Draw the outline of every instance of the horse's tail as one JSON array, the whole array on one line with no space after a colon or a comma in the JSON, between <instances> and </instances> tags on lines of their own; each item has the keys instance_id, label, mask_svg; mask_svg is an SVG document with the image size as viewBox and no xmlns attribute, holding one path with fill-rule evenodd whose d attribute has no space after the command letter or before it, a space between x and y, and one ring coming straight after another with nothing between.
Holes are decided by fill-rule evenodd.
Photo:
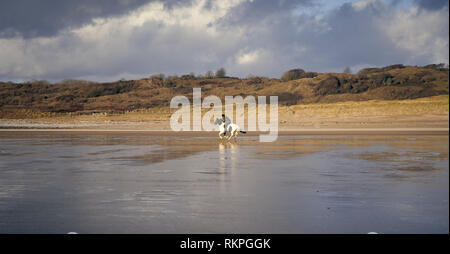
<instances>
[{"instance_id":1,"label":"horse's tail","mask_svg":"<svg viewBox=\"0 0 450 254\"><path fill-rule=\"evenodd\" d=\"M240 133L244 134L248 133L246 131L242 131L241 129Z\"/></svg>"}]
</instances>

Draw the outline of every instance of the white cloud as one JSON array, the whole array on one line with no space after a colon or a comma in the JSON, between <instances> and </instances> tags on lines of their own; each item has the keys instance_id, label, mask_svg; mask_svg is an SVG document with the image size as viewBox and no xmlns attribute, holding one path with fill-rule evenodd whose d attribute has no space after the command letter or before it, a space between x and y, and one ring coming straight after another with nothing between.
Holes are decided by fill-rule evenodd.
<instances>
[{"instance_id":1,"label":"white cloud","mask_svg":"<svg viewBox=\"0 0 450 254\"><path fill-rule=\"evenodd\" d=\"M352 3L352 7L357 11L360 11L368 7L370 5L377 4L380 2L377 0L363 0L365 1L361 1Z\"/></svg>"},{"instance_id":2,"label":"white cloud","mask_svg":"<svg viewBox=\"0 0 450 254\"><path fill-rule=\"evenodd\" d=\"M257 61L260 54L260 52L258 51L251 51L253 52L244 53L240 55L237 56L237 63L242 65L249 64L253 63Z\"/></svg>"},{"instance_id":3,"label":"white cloud","mask_svg":"<svg viewBox=\"0 0 450 254\"><path fill-rule=\"evenodd\" d=\"M390 39L395 43L397 47L408 51L412 54L408 62L414 63L415 58L419 58L423 57L428 58L430 62L439 63L443 62L448 63L449 45L448 31L449 27L449 16L448 9L444 9L437 11L420 10L415 7L413 8L394 12L391 19L384 18L379 20L379 25L386 28L385 30Z\"/></svg>"}]
</instances>

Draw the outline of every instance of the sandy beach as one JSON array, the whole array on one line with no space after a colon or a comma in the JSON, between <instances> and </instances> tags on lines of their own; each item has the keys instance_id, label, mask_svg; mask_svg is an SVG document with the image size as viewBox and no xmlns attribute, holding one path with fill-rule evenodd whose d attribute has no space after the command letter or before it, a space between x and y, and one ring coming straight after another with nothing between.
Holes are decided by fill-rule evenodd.
<instances>
[{"instance_id":1,"label":"sandy beach","mask_svg":"<svg viewBox=\"0 0 450 254\"><path fill-rule=\"evenodd\" d=\"M345 132L352 131L357 132L366 131L370 132L377 131L403 130L418 131L440 131L449 129L449 95L443 95L432 97L409 100L387 101L370 101L284 106L280 106L278 110L278 128L280 132L290 131L301 132L331 132L340 131ZM123 114L102 112L83 114L61 113L48 113L23 110L7 111L0 111L0 129L73 129L99 131L113 130L154 131L170 131L170 116L176 109L162 107L145 110L132 111ZM248 111L244 116L248 117Z\"/></svg>"}]
</instances>

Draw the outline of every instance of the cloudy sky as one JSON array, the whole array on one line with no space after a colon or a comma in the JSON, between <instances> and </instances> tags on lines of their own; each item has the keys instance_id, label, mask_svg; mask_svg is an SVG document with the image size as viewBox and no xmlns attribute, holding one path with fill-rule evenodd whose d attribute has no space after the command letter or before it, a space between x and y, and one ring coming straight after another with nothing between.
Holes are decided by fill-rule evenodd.
<instances>
[{"instance_id":1,"label":"cloudy sky","mask_svg":"<svg viewBox=\"0 0 450 254\"><path fill-rule=\"evenodd\" d=\"M394 64L423 65L431 63L449 63L449 0L367 0L363 1L339 0L335 1L313 0L175 0L164 1L144 0L66 0L62 1L44 0L1 0L0 5L0 81L18 81L36 79L55 81L67 78L106 81L144 78L156 73L175 74L179 75L194 72L198 75L224 66L229 76L245 77L251 74L277 78L286 70L296 68L319 72L340 72L348 65L354 72L361 68Z\"/></svg>"}]
</instances>

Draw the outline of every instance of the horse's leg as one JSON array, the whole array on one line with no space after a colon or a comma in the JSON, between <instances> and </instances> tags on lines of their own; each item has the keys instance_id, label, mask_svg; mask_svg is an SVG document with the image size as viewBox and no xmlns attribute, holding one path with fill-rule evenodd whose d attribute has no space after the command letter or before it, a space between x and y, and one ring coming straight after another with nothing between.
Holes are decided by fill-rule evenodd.
<instances>
[{"instance_id":1,"label":"horse's leg","mask_svg":"<svg viewBox=\"0 0 450 254\"><path fill-rule=\"evenodd\" d=\"M233 138L233 136L235 136L236 131L234 130L230 132L230 136L229 136L228 140L232 140L230 139Z\"/></svg>"},{"instance_id":2,"label":"horse's leg","mask_svg":"<svg viewBox=\"0 0 450 254\"><path fill-rule=\"evenodd\" d=\"M240 132L236 130L234 137L234 140L237 141L237 137L239 133Z\"/></svg>"}]
</instances>

